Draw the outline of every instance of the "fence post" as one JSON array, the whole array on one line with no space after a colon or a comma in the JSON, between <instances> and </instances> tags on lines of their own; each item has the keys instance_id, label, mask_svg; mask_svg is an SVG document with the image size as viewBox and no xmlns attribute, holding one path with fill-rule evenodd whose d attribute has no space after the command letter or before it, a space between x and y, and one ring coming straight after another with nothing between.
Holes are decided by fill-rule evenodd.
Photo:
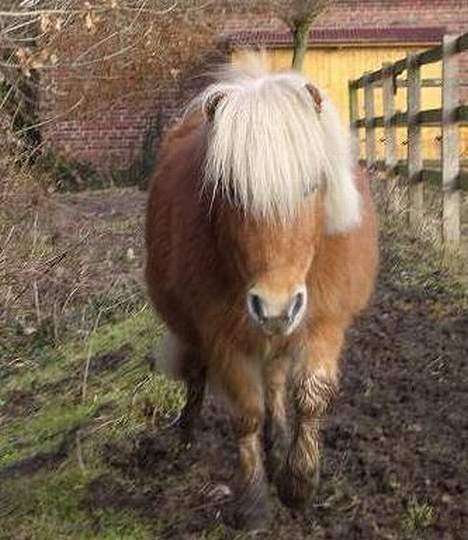
<instances>
[{"instance_id":1,"label":"fence post","mask_svg":"<svg viewBox=\"0 0 468 540\"><path fill-rule=\"evenodd\" d=\"M408 145L408 216L409 224L413 227L418 226L422 217L424 204L424 195L422 179L423 160L421 142L421 127L418 122L418 115L421 105L421 84L420 67L417 61L416 55L410 54L407 58L407 89Z\"/></svg>"},{"instance_id":2,"label":"fence post","mask_svg":"<svg viewBox=\"0 0 468 540\"><path fill-rule=\"evenodd\" d=\"M374 86L369 80L369 76L367 75L364 81L364 97L365 119L365 132L366 138L365 142L366 150L366 165L368 170L374 166L376 161L376 142L374 122Z\"/></svg>"},{"instance_id":3,"label":"fence post","mask_svg":"<svg viewBox=\"0 0 468 540\"><path fill-rule=\"evenodd\" d=\"M387 192L391 199L391 205L395 211L399 209L399 194L397 190L397 166L398 162L396 132L396 128L392 120L392 118L395 113L395 89L391 63L382 63L383 83L383 102L384 124L385 150L385 165L387 188Z\"/></svg>"},{"instance_id":4,"label":"fence post","mask_svg":"<svg viewBox=\"0 0 468 540\"><path fill-rule=\"evenodd\" d=\"M460 190L457 184L459 173L459 138L456 111L459 104L459 78L458 57L456 49L456 36L444 36L443 42L442 77L442 179L443 199L442 232L443 241L449 249L458 249L460 242Z\"/></svg>"},{"instance_id":5,"label":"fence post","mask_svg":"<svg viewBox=\"0 0 468 540\"><path fill-rule=\"evenodd\" d=\"M357 88L354 86L353 81L350 81L348 86L349 94L349 98L350 128L353 156L356 156L359 162L360 155L359 134L359 130L356 125L356 121L358 120L358 97Z\"/></svg>"}]
</instances>

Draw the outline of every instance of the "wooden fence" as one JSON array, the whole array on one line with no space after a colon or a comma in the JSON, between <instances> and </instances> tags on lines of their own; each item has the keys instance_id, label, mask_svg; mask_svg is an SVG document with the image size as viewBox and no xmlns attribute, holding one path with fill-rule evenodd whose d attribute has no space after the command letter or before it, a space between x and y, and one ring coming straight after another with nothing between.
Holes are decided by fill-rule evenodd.
<instances>
[{"instance_id":1,"label":"wooden fence","mask_svg":"<svg viewBox=\"0 0 468 540\"><path fill-rule=\"evenodd\" d=\"M360 128L365 131L365 163L369 169L377 169L385 171L391 192L400 183L402 178L407 180L408 188L407 206L409 223L417 226L423 213L423 182L432 182L442 189L443 206L442 215L442 241L450 248L459 248L461 225L460 218L461 190L468 191L468 178L461 172L459 149L459 125L468 123L468 105L459 105L459 53L468 50L468 32L460 36L445 36L441 45L417 54L410 55L392 64L383 64L381 69L349 82L350 123L354 140L358 140ZM423 159L421 126L440 126L442 133L441 165L437 168L429 168ZM442 107L437 109L421 110L421 88L427 86L442 86ZM421 66L442 60L442 80L421 80ZM399 161L397 151L397 127L407 127L408 160ZM407 112L395 111L395 95L400 87L407 87ZM376 157L376 128L384 128L384 161L378 161ZM383 99L383 116L375 116L374 109L375 100L374 91L375 87L382 87ZM358 118L358 93L361 88L364 93L364 118ZM406 80L397 78L406 72Z\"/></svg>"}]
</instances>

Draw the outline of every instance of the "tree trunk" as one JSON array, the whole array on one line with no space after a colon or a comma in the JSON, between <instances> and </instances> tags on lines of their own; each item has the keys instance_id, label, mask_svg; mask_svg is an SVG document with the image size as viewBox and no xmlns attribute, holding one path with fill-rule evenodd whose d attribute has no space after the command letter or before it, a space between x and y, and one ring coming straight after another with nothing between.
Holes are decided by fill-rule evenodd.
<instances>
[{"instance_id":1,"label":"tree trunk","mask_svg":"<svg viewBox=\"0 0 468 540\"><path fill-rule=\"evenodd\" d=\"M299 24L293 31L294 41L294 45L292 66L294 70L300 71L302 70L304 59L307 51L308 43L308 38L310 22Z\"/></svg>"}]
</instances>

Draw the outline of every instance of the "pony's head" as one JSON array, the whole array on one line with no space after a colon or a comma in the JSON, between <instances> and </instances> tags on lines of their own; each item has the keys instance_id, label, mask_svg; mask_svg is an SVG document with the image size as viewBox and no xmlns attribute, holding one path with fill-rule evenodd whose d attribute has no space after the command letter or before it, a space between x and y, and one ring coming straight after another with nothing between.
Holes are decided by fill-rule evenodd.
<instances>
[{"instance_id":1,"label":"pony's head","mask_svg":"<svg viewBox=\"0 0 468 540\"><path fill-rule=\"evenodd\" d=\"M207 88L201 97L201 106L206 118L207 142L204 187L214 201L221 201L219 226L222 231L223 245L235 271L245 285L245 308L253 321L268 333L290 334L300 324L307 310L307 295L306 280L320 235L344 233L360 222L359 195L353 179L349 137L342 128L337 114L330 102L317 88L296 72L270 73L260 64L250 63L240 67L230 67L219 81Z\"/></svg>"}]
</instances>

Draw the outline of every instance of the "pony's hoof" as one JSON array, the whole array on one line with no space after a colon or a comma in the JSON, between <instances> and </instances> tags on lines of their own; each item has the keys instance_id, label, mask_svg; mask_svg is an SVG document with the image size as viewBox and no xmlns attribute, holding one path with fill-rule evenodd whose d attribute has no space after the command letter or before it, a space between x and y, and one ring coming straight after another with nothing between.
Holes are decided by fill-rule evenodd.
<instances>
[{"instance_id":1,"label":"pony's hoof","mask_svg":"<svg viewBox=\"0 0 468 540\"><path fill-rule=\"evenodd\" d=\"M269 508L264 504L257 503L253 504L248 508L244 505L234 505L223 513L224 522L233 529L247 531L250 533L263 533L268 531L271 520Z\"/></svg>"},{"instance_id":2,"label":"pony's hoof","mask_svg":"<svg viewBox=\"0 0 468 540\"><path fill-rule=\"evenodd\" d=\"M282 503L286 506L292 509L303 509L306 504L317 490L319 483L320 472L318 467L308 476L300 477L293 473L290 468L286 466L281 471L279 475L277 485L278 495Z\"/></svg>"},{"instance_id":3,"label":"pony's hoof","mask_svg":"<svg viewBox=\"0 0 468 540\"><path fill-rule=\"evenodd\" d=\"M249 485L243 491L239 491L237 496L232 499L225 507L223 514L224 520L228 526L234 529L239 529L251 532L263 532L268 530L271 518L270 509L267 492L265 483Z\"/></svg>"},{"instance_id":4,"label":"pony's hoof","mask_svg":"<svg viewBox=\"0 0 468 540\"><path fill-rule=\"evenodd\" d=\"M179 438L181 446L186 449L190 449L195 441L193 425L189 421L189 424L182 414L178 414L165 425L162 429L162 431L174 431L178 433Z\"/></svg>"}]
</instances>

